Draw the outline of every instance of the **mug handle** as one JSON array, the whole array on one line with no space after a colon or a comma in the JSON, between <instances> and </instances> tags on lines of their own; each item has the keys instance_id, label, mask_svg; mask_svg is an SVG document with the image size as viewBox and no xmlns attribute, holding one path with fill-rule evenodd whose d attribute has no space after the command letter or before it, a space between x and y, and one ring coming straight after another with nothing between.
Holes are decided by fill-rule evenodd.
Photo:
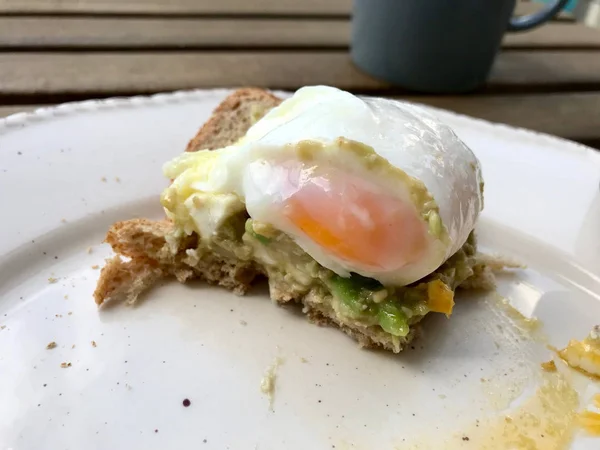
<instances>
[{"instance_id":1,"label":"mug handle","mask_svg":"<svg viewBox=\"0 0 600 450\"><path fill-rule=\"evenodd\" d=\"M531 29L540 25L549 20L564 8L569 1L570 0L556 0L554 3L538 12L529 15L513 17L509 20L507 31L513 32L524 31Z\"/></svg>"}]
</instances>

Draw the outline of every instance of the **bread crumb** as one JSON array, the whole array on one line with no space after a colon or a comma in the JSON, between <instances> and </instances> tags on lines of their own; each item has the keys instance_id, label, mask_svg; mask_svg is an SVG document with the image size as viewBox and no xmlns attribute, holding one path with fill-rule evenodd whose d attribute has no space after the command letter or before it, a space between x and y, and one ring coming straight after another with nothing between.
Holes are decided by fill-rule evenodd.
<instances>
[{"instance_id":1,"label":"bread crumb","mask_svg":"<svg viewBox=\"0 0 600 450\"><path fill-rule=\"evenodd\" d=\"M277 377L276 371L283 361L280 357L276 357L274 361L267 369L261 380L260 387L262 392L268 396L269 400L269 405L272 410L275 389L275 385Z\"/></svg>"},{"instance_id":2,"label":"bread crumb","mask_svg":"<svg viewBox=\"0 0 600 450\"><path fill-rule=\"evenodd\" d=\"M49 283L52 284L57 283L58 281L58 279L54 277L49 277L48 280Z\"/></svg>"},{"instance_id":3,"label":"bread crumb","mask_svg":"<svg viewBox=\"0 0 600 450\"><path fill-rule=\"evenodd\" d=\"M67 223L67 220L64 218L62 218L61 221L63 223Z\"/></svg>"},{"instance_id":4,"label":"bread crumb","mask_svg":"<svg viewBox=\"0 0 600 450\"><path fill-rule=\"evenodd\" d=\"M92 347L95 347L93 348L97 347L97 346L96 342L92 340L91 343Z\"/></svg>"},{"instance_id":5,"label":"bread crumb","mask_svg":"<svg viewBox=\"0 0 600 450\"><path fill-rule=\"evenodd\" d=\"M119 183L121 182L121 179L119 177L115 177L115 181Z\"/></svg>"},{"instance_id":6,"label":"bread crumb","mask_svg":"<svg viewBox=\"0 0 600 450\"><path fill-rule=\"evenodd\" d=\"M67 368L72 366L71 362L62 362L60 366L62 368Z\"/></svg>"},{"instance_id":7,"label":"bread crumb","mask_svg":"<svg viewBox=\"0 0 600 450\"><path fill-rule=\"evenodd\" d=\"M91 266L91 268L95 270L99 269L99 265L95 265Z\"/></svg>"},{"instance_id":8,"label":"bread crumb","mask_svg":"<svg viewBox=\"0 0 600 450\"><path fill-rule=\"evenodd\" d=\"M51 341L53 342L48 343L46 347L47 350L50 350L56 348L57 345L55 341Z\"/></svg>"},{"instance_id":9,"label":"bread crumb","mask_svg":"<svg viewBox=\"0 0 600 450\"><path fill-rule=\"evenodd\" d=\"M72 311L69 311L68 314L69 316L72 315Z\"/></svg>"},{"instance_id":10,"label":"bread crumb","mask_svg":"<svg viewBox=\"0 0 600 450\"><path fill-rule=\"evenodd\" d=\"M93 252L93 247L88 247L87 252L88 254L92 254Z\"/></svg>"},{"instance_id":11,"label":"bread crumb","mask_svg":"<svg viewBox=\"0 0 600 450\"><path fill-rule=\"evenodd\" d=\"M74 349L76 346L74 343L71 348Z\"/></svg>"},{"instance_id":12,"label":"bread crumb","mask_svg":"<svg viewBox=\"0 0 600 450\"><path fill-rule=\"evenodd\" d=\"M107 178L106 177L102 177L101 180L103 182L107 182Z\"/></svg>"},{"instance_id":13,"label":"bread crumb","mask_svg":"<svg viewBox=\"0 0 600 450\"><path fill-rule=\"evenodd\" d=\"M300 357L300 361L303 363L308 363L308 360L306 358L302 357Z\"/></svg>"},{"instance_id":14,"label":"bread crumb","mask_svg":"<svg viewBox=\"0 0 600 450\"><path fill-rule=\"evenodd\" d=\"M2 330L6 328L6 325L1 325L0 328L0 330Z\"/></svg>"},{"instance_id":15,"label":"bread crumb","mask_svg":"<svg viewBox=\"0 0 600 450\"><path fill-rule=\"evenodd\" d=\"M64 295L64 299L66 300L70 297L68 295Z\"/></svg>"}]
</instances>

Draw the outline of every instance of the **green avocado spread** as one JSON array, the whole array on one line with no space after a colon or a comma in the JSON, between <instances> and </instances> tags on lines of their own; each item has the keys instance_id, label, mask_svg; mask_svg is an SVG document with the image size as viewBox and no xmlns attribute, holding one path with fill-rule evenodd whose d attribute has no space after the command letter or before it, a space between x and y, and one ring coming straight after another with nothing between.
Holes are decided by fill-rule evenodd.
<instances>
[{"instance_id":1,"label":"green avocado spread","mask_svg":"<svg viewBox=\"0 0 600 450\"><path fill-rule=\"evenodd\" d=\"M346 279L320 265L285 234L268 225L255 222L244 213L231 216L213 236L209 243L210 251L231 255L243 260L252 260L262 267L270 282L282 287L290 298L299 299L311 292L318 292L319 296L338 317L347 321L357 322L365 326L377 326L393 336L404 337L409 333L410 327L428 313L434 310L439 290L450 294L450 311L436 310L450 315L453 290L473 274L476 246L473 232L461 249L429 276L410 285L401 287L385 286L375 280L355 274Z\"/></svg>"}]
</instances>

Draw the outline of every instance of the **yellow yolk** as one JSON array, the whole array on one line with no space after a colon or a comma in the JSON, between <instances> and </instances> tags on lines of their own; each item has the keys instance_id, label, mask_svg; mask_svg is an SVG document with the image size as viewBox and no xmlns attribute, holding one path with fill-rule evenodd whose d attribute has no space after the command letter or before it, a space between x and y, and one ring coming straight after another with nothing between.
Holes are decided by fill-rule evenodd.
<instances>
[{"instance_id":1,"label":"yellow yolk","mask_svg":"<svg viewBox=\"0 0 600 450\"><path fill-rule=\"evenodd\" d=\"M337 257L354 264L371 269L382 270L398 269L418 259L426 249L426 230L417 214L398 198L379 192L363 180L359 180L350 175L329 172L326 177L316 175L303 180L296 192L286 200L284 207L284 215L311 240Z\"/></svg>"},{"instance_id":2,"label":"yellow yolk","mask_svg":"<svg viewBox=\"0 0 600 450\"><path fill-rule=\"evenodd\" d=\"M446 314L449 318L451 314L454 306L454 293L447 285L440 280L434 280L426 284L428 297L427 303L429 308L432 312L437 312Z\"/></svg>"},{"instance_id":3,"label":"yellow yolk","mask_svg":"<svg viewBox=\"0 0 600 450\"><path fill-rule=\"evenodd\" d=\"M571 367L591 376L596 378L600 378L600 326L596 326L592 330L589 336L581 341L571 340L566 348L558 351L559 356Z\"/></svg>"}]
</instances>

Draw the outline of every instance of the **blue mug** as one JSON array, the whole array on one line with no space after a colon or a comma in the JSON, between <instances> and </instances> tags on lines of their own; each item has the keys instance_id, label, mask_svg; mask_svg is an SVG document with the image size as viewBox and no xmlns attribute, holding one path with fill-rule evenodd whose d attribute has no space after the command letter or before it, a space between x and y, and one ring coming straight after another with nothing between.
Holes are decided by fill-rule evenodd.
<instances>
[{"instance_id":1,"label":"blue mug","mask_svg":"<svg viewBox=\"0 0 600 450\"><path fill-rule=\"evenodd\" d=\"M376 77L415 91L434 93L458 93L474 90L486 81L505 32L522 31L541 25L560 11L570 0L555 0L542 11L527 16L511 17L517 0L354 0L352 24L351 57L359 68Z\"/></svg>"}]
</instances>

